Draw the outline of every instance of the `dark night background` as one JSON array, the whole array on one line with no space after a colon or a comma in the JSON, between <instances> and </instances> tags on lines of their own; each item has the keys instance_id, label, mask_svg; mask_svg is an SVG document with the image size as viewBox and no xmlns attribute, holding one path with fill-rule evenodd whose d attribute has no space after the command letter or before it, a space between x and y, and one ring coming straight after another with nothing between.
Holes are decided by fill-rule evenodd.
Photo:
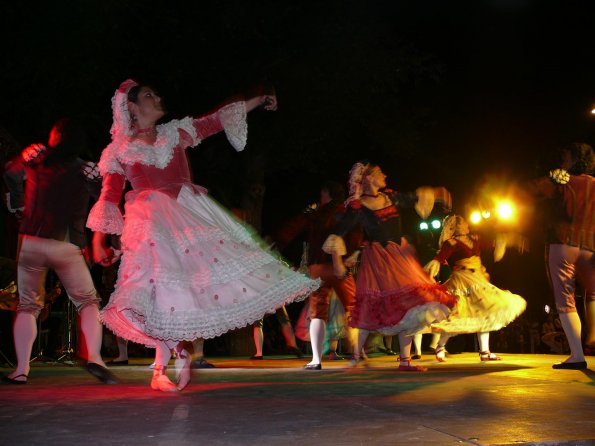
<instances>
[{"instance_id":1,"label":"dark night background","mask_svg":"<svg viewBox=\"0 0 595 446\"><path fill-rule=\"evenodd\" d=\"M165 98L171 117L203 113L227 98L263 84L275 85L280 107L278 113L253 112L249 119L249 142L246 151L237 155L221 136L207 141L191 154L196 182L207 186L218 200L230 207L239 206L242 193L252 182L265 184L264 231L271 231L283 220L316 199L320 183L328 177L345 183L349 168L357 159L366 158L381 163L392 188L410 190L421 184L445 185L453 194L455 210L462 213L478 187L491 177L505 182L541 175L551 166L551 151L572 140L595 144L595 118L588 114L595 99L595 38L591 1L486 0L464 1L302 1L298 2L233 0L209 2L169 1L88 0L35 3L3 1L0 5L1 66L0 73L0 123L3 159L31 142L46 141L51 124L65 114L82 119L89 136L89 157L96 160L109 139L111 120L110 98L120 82L130 77L151 81ZM497 285L510 288L529 299L531 311L537 314L549 298L538 237L533 250L523 256L511 252L499 265L487 264Z\"/></svg>"}]
</instances>

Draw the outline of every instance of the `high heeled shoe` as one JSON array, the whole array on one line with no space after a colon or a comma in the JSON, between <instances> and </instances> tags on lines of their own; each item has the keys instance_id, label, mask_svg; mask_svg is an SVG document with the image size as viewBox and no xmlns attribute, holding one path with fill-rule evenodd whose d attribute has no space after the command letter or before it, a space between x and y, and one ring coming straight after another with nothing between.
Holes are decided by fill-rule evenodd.
<instances>
[{"instance_id":1,"label":"high heeled shoe","mask_svg":"<svg viewBox=\"0 0 595 446\"><path fill-rule=\"evenodd\" d=\"M165 373L167 367L155 365L154 369L154 373L150 385L153 390L158 390L166 392L178 392L178 387L172 382L171 382Z\"/></svg>"},{"instance_id":2,"label":"high heeled shoe","mask_svg":"<svg viewBox=\"0 0 595 446\"><path fill-rule=\"evenodd\" d=\"M176 371L176 381L178 390L182 390L188 385L191 380L192 371L191 366L191 355L184 349L176 350L177 355L174 363Z\"/></svg>"}]
</instances>

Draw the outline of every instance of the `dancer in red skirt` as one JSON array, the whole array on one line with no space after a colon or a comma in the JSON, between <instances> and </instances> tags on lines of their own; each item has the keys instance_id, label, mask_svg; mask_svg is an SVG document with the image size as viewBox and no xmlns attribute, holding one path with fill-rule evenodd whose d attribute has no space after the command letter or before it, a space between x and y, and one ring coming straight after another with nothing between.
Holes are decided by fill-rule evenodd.
<instances>
[{"instance_id":1,"label":"dancer in red skirt","mask_svg":"<svg viewBox=\"0 0 595 446\"><path fill-rule=\"evenodd\" d=\"M333 234L326 241L323 249L332 255L336 274L342 277L347 271L342 258L345 253L344 236L359 223L363 226L366 240L362 252L356 285L356 302L348 324L359 329L358 342L354 356L354 364L361 362L361 350L370 331L377 331L387 335L398 335L400 347L400 371L426 371L424 367L410 365L410 352L413 334L428 328L433 323L446 318L456 299L442 286L434 282L422 268L417 259L414 248L402 236L400 208L413 207L423 217L428 216L436 200L450 208L450 194L445 188L419 187L415 193L399 193L386 189L386 176L378 165L358 161L350 171L350 196L346 202L347 212Z\"/></svg>"}]
</instances>

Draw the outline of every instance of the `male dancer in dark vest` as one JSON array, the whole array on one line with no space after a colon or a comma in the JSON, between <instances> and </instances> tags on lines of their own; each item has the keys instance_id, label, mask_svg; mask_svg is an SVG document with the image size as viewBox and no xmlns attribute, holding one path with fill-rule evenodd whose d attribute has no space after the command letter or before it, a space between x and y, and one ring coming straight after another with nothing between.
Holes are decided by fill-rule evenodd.
<instances>
[{"instance_id":1,"label":"male dancer in dark vest","mask_svg":"<svg viewBox=\"0 0 595 446\"><path fill-rule=\"evenodd\" d=\"M116 383L116 379L105 366L100 354L102 330L98 315L100 301L83 255L86 246L85 225L88 209L91 182L89 172L90 166L77 156L84 143L84 134L68 119L61 119L51 130L47 147L41 144L33 144L27 147L19 157L8 163L4 175L9 191L9 208L22 215L19 231L18 274L19 303L14 324L14 339L17 362L16 370L1 379L12 384L26 384L29 373L29 364L33 343L37 334L36 319L44 305L44 292L45 278L49 267L55 271L79 314L81 330L86 347L87 370L101 381L108 384Z\"/></svg>"}]
</instances>

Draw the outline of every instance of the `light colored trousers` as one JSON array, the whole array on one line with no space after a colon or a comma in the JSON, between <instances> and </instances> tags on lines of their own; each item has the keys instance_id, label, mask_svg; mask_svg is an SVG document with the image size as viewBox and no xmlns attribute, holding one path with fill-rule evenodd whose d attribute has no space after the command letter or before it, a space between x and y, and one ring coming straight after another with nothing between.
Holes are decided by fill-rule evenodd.
<instances>
[{"instance_id":1,"label":"light colored trousers","mask_svg":"<svg viewBox=\"0 0 595 446\"><path fill-rule=\"evenodd\" d=\"M584 289L586 302L595 301L595 252L563 244L552 244L548 246L548 267L557 309L559 313L565 313L576 312L575 292L577 280Z\"/></svg>"},{"instance_id":2,"label":"light colored trousers","mask_svg":"<svg viewBox=\"0 0 595 446\"><path fill-rule=\"evenodd\" d=\"M45 282L48 269L53 269L57 275L78 312L87 305L99 305L100 300L93 283L89 270L82 254L81 249L72 243L26 235L22 235L18 263L18 281L19 303L16 311L34 314L37 318L44 305L45 291Z\"/></svg>"}]
</instances>

